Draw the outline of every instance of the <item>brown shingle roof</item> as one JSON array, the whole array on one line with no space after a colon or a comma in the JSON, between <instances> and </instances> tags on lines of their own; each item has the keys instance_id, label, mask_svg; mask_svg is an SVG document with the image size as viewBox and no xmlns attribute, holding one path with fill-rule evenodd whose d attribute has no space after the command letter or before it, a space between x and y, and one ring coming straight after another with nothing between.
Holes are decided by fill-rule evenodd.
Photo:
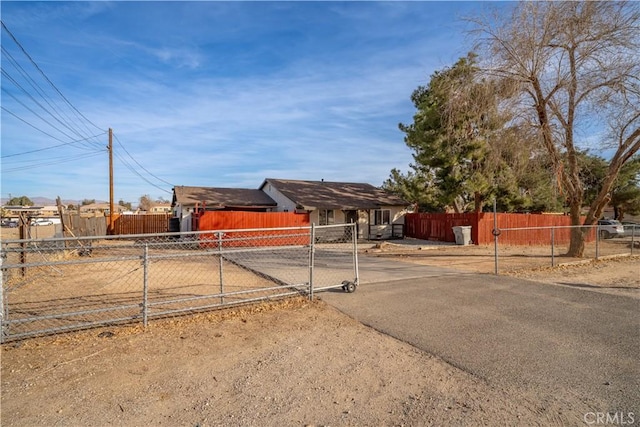
<instances>
[{"instance_id":1,"label":"brown shingle roof","mask_svg":"<svg viewBox=\"0 0 640 427\"><path fill-rule=\"evenodd\" d=\"M235 207L245 207L264 208L277 206L277 203L261 190L234 188L197 187L183 186L176 186L174 189L174 196L173 203L179 203L185 206L193 206L197 203L201 205L204 202L207 208L221 209Z\"/></svg>"},{"instance_id":2,"label":"brown shingle roof","mask_svg":"<svg viewBox=\"0 0 640 427\"><path fill-rule=\"evenodd\" d=\"M303 209L340 209L344 210L367 209L374 209L384 206L407 206L411 204L404 200L383 190L366 183L351 183L320 181L307 181L276 179L267 178L260 188L264 188L267 182Z\"/></svg>"}]
</instances>

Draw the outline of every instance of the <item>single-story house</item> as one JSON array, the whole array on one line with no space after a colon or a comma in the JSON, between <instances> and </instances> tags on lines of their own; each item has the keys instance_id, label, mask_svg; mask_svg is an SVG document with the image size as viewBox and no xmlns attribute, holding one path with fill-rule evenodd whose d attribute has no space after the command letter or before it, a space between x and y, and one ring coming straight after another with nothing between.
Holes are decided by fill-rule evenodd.
<instances>
[{"instance_id":1,"label":"single-story house","mask_svg":"<svg viewBox=\"0 0 640 427\"><path fill-rule=\"evenodd\" d=\"M79 213L83 216L100 216L109 214L110 207L110 203L90 203L92 204L83 205L79 207ZM122 205L114 204L115 213L121 213L126 209Z\"/></svg>"},{"instance_id":2,"label":"single-story house","mask_svg":"<svg viewBox=\"0 0 640 427\"><path fill-rule=\"evenodd\" d=\"M172 211L172 207L171 203L166 202L168 203L153 203L150 208L148 212L149 213L156 214L169 213Z\"/></svg>"},{"instance_id":3,"label":"single-story house","mask_svg":"<svg viewBox=\"0 0 640 427\"><path fill-rule=\"evenodd\" d=\"M365 239L384 239L403 236L404 216L410 204L398 197L367 183L346 183L342 182L290 180L266 178L258 189L199 187L175 186L172 204L173 216L180 221L179 231L192 231L196 229L193 219L196 211L226 210L232 211L276 212L308 213L310 222L319 225L357 223L358 237Z\"/></svg>"},{"instance_id":4,"label":"single-story house","mask_svg":"<svg viewBox=\"0 0 640 427\"><path fill-rule=\"evenodd\" d=\"M259 188L277 202L277 211L283 212L292 211L309 213L311 222L318 225L349 223L356 222L358 230L358 237L366 239L386 239L402 235L405 214L410 204L404 200L383 190L366 183L347 183L341 182L289 180L267 178Z\"/></svg>"},{"instance_id":5,"label":"single-story house","mask_svg":"<svg viewBox=\"0 0 640 427\"><path fill-rule=\"evenodd\" d=\"M22 213L29 215L36 215L40 216L43 209L43 206L19 206L5 205L1 207L6 213L6 217L18 217Z\"/></svg>"},{"instance_id":6,"label":"single-story house","mask_svg":"<svg viewBox=\"0 0 640 427\"><path fill-rule=\"evenodd\" d=\"M202 210L247 211L258 212L268 212L275 211L278 204L265 193L255 189L206 187L184 186L177 186L173 188L172 210L174 218L178 218L180 223L179 231L195 231L193 220L196 216L192 213Z\"/></svg>"}]
</instances>

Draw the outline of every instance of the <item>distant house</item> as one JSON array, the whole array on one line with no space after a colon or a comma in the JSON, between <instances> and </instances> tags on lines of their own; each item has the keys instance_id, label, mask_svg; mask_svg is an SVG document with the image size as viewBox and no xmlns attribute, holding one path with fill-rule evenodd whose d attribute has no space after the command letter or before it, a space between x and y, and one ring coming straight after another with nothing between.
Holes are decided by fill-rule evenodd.
<instances>
[{"instance_id":1,"label":"distant house","mask_svg":"<svg viewBox=\"0 0 640 427\"><path fill-rule=\"evenodd\" d=\"M277 203L262 191L254 189L230 188L177 186L173 188L173 197L171 206L174 218L178 218L180 223L179 231L194 231L193 223L194 213L201 210L244 211L261 212L269 212L277 210Z\"/></svg>"},{"instance_id":2,"label":"distant house","mask_svg":"<svg viewBox=\"0 0 640 427\"><path fill-rule=\"evenodd\" d=\"M168 202L166 203L154 203L149 210L148 213L157 214L170 213L172 210L172 204Z\"/></svg>"},{"instance_id":3,"label":"distant house","mask_svg":"<svg viewBox=\"0 0 640 427\"><path fill-rule=\"evenodd\" d=\"M27 217L36 218L42 218L53 219L59 216L58 206L52 205L54 206L4 206L2 207L6 213L6 217L17 218L23 212ZM67 209L64 206L63 209Z\"/></svg>"},{"instance_id":4,"label":"distant house","mask_svg":"<svg viewBox=\"0 0 640 427\"><path fill-rule=\"evenodd\" d=\"M5 212L5 218L18 218L19 215L23 214L29 217L33 217L40 216L42 212L43 206L18 206L6 205L2 207Z\"/></svg>"},{"instance_id":5,"label":"distant house","mask_svg":"<svg viewBox=\"0 0 640 427\"><path fill-rule=\"evenodd\" d=\"M285 212L289 211L306 212L310 213L310 221L318 225L349 223L356 222L358 229L358 237L368 239L386 239L402 235L404 219L409 203L398 197L367 183L352 183L321 181L310 181L275 179L267 178L259 188L277 202L277 211Z\"/></svg>"},{"instance_id":6,"label":"distant house","mask_svg":"<svg viewBox=\"0 0 640 427\"><path fill-rule=\"evenodd\" d=\"M59 211L57 206L55 205L50 205L46 206L43 206L40 216L41 215L45 217L55 217L59 216ZM64 206L63 209L65 209Z\"/></svg>"},{"instance_id":7,"label":"distant house","mask_svg":"<svg viewBox=\"0 0 640 427\"><path fill-rule=\"evenodd\" d=\"M93 216L108 215L110 211L110 203L90 203L92 204L83 205L79 207L79 212L81 216ZM124 211L126 207L116 204L114 205L115 213L120 213Z\"/></svg>"}]
</instances>

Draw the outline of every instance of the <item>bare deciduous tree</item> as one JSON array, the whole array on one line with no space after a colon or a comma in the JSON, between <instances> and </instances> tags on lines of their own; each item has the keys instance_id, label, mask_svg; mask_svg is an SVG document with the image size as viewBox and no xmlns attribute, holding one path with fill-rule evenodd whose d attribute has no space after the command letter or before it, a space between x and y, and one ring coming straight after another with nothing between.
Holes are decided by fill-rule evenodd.
<instances>
[{"instance_id":1,"label":"bare deciduous tree","mask_svg":"<svg viewBox=\"0 0 640 427\"><path fill-rule=\"evenodd\" d=\"M567 200L573 225L593 225L610 199L610 191L621 168L640 148L640 9L638 3L622 2L586 2L521 2L513 9L511 14L471 19L477 25L479 45L488 60L486 71L497 77L506 79L514 84L520 118L535 126L539 134L541 144L549 156L556 173L559 189ZM578 154L589 135L600 137L600 148L610 148L613 153L610 157L607 176L600 191L589 207L583 223L581 217L584 199ZM582 257L587 229L574 228L568 255Z\"/></svg>"},{"instance_id":2,"label":"bare deciduous tree","mask_svg":"<svg viewBox=\"0 0 640 427\"><path fill-rule=\"evenodd\" d=\"M153 202L151 198L147 193L146 195L140 196L139 201L138 208L141 210L146 211L150 211L153 205Z\"/></svg>"}]
</instances>

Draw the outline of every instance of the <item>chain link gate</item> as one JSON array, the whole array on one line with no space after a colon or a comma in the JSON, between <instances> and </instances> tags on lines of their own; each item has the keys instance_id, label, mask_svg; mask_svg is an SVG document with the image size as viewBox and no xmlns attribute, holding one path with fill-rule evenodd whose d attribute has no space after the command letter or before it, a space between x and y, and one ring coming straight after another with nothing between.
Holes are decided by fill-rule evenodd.
<instances>
[{"instance_id":1,"label":"chain link gate","mask_svg":"<svg viewBox=\"0 0 640 427\"><path fill-rule=\"evenodd\" d=\"M1 256L2 284L0 294L1 337L3 342L109 325L140 322L146 326L149 319L187 314L237 305L303 295L313 298L315 292L341 287L352 292L358 284L357 240L355 223L325 226L196 232L29 240L7 240L2 242Z\"/></svg>"}]
</instances>

